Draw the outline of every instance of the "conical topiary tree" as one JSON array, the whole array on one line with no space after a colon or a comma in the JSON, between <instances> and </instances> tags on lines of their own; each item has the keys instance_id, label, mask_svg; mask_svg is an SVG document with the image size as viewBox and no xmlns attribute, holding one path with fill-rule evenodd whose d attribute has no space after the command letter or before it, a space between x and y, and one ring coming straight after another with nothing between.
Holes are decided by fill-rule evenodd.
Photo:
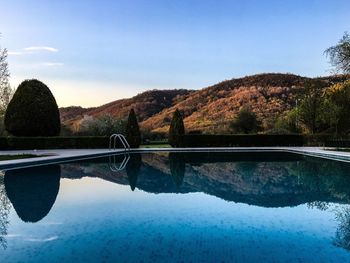
<instances>
[{"instance_id":1,"label":"conical topiary tree","mask_svg":"<svg viewBox=\"0 0 350 263\"><path fill-rule=\"evenodd\" d=\"M60 117L58 107L55 99L48 87L37 79L23 81L18 87L14 95L7 108L4 121L6 130L11 134L17 136L55 136L60 134Z\"/></svg>"},{"instance_id":2,"label":"conical topiary tree","mask_svg":"<svg viewBox=\"0 0 350 263\"><path fill-rule=\"evenodd\" d=\"M176 111L175 111L170 125L168 138L169 144L173 147L177 147L181 146L181 136L185 134L185 130L183 120L183 118L179 110L177 108Z\"/></svg>"},{"instance_id":3,"label":"conical topiary tree","mask_svg":"<svg viewBox=\"0 0 350 263\"><path fill-rule=\"evenodd\" d=\"M126 138L128 142L132 148L137 148L140 146L141 140L141 136L140 132L139 127L135 113L133 109L131 109L129 113L126 129Z\"/></svg>"}]
</instances>

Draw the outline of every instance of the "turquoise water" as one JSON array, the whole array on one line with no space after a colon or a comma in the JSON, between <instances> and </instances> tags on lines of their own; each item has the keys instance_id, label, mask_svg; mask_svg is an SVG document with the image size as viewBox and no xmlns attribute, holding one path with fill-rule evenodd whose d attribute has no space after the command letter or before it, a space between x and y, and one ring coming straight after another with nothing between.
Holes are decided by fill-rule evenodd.
<instances>
[{"instance_id":1,"label":"turquoise water","mask_svg":"<svg viewBox=\"0 0 350 263\"><path fill-rule=\"evenodd\" d=\"M284 153L162 153L131 154L129 158L123 155L112 158L102 158L84 161L6 171L0 175L0 262L302 262L350 262L350 164ZM122 168L123 160L128 163Z\"/></svg>"}]
</instances>

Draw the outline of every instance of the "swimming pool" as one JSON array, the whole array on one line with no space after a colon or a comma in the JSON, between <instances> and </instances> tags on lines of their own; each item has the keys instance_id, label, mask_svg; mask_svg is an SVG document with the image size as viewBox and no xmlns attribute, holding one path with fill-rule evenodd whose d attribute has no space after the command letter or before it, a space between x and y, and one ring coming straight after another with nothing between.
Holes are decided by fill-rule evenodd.
<instances>
[{"instance_id":1,"label":"swimming pool","mask_svg":"<svg viewBox=\"0 0 350 263\"><path fill-rule=\"evenodd\" d=\"M350 164L284 152L247 152L243 153L231 152L155 152L149 153L120 155L81 161L5 171L0 175L0 262L198 262L350 262Z\"/></svg>"}]
</instances>

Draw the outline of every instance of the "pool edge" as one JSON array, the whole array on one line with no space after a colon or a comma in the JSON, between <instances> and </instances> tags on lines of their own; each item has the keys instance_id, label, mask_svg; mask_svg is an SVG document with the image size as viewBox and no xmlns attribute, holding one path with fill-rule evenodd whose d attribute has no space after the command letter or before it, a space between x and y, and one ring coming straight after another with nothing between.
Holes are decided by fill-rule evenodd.
<instances>
[{"instance_id":1,"label":"pool edge","mask_svg":"<svg viewBox=\"0 0 350 263\"><path fill-rule=\"evenodd\" d=\"M93 149L77 150L73 149L59 150L50 150L36 151L37 154L52 154L49 156L44 156L25 159L20 159L5 161L0 161L0 170L6 170L22 168L36 166L68 162L82 160L97 158L112 155L116 155L128 153L166 152L286 152L333 160L337 161L350 162L350 153L325 150L320 147L236 147L232 148L224 147L218 147L214 148L135 148L128 151L123 150L123 149L111 151L107 149L99 149L95 150ZM19 154L28 153L28 151L16 151L11 154Z\"/></svg>"}]
</instances>

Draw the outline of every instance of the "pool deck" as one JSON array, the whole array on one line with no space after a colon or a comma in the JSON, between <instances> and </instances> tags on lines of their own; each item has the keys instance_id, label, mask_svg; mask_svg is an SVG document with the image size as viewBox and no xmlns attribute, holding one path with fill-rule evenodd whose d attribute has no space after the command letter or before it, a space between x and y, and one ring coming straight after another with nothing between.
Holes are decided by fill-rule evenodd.
<instances>
[{"instance_id":1,"label":"pool deck","mask_svg":"<svg viewBox=\"0 0 350 263\"><path fill-rule=\"evenodd\" d=\"M67 162L77 160L91 159L92 158L107 156L113 154L120 154L125 153L125 149L119 149L111 151L108 149L55 149L51 150L24 150L0 151L0 155L13 155L24 154L43 155L38 157L29 158L12 160L0 161L0 170L26 167L40 165L50 164L60 162ZM175 152L179 151L214 152L220 152L224 151L231 152L248 152L246 151L263 152L269 151L278 152L288 152L329 159L350 162L350 152L345 152L328 150L321 147L223 147L221 148L144 148L130 149L129 153L140 152L148 152L171 151Z\"/></svg>"}]
</instances>

